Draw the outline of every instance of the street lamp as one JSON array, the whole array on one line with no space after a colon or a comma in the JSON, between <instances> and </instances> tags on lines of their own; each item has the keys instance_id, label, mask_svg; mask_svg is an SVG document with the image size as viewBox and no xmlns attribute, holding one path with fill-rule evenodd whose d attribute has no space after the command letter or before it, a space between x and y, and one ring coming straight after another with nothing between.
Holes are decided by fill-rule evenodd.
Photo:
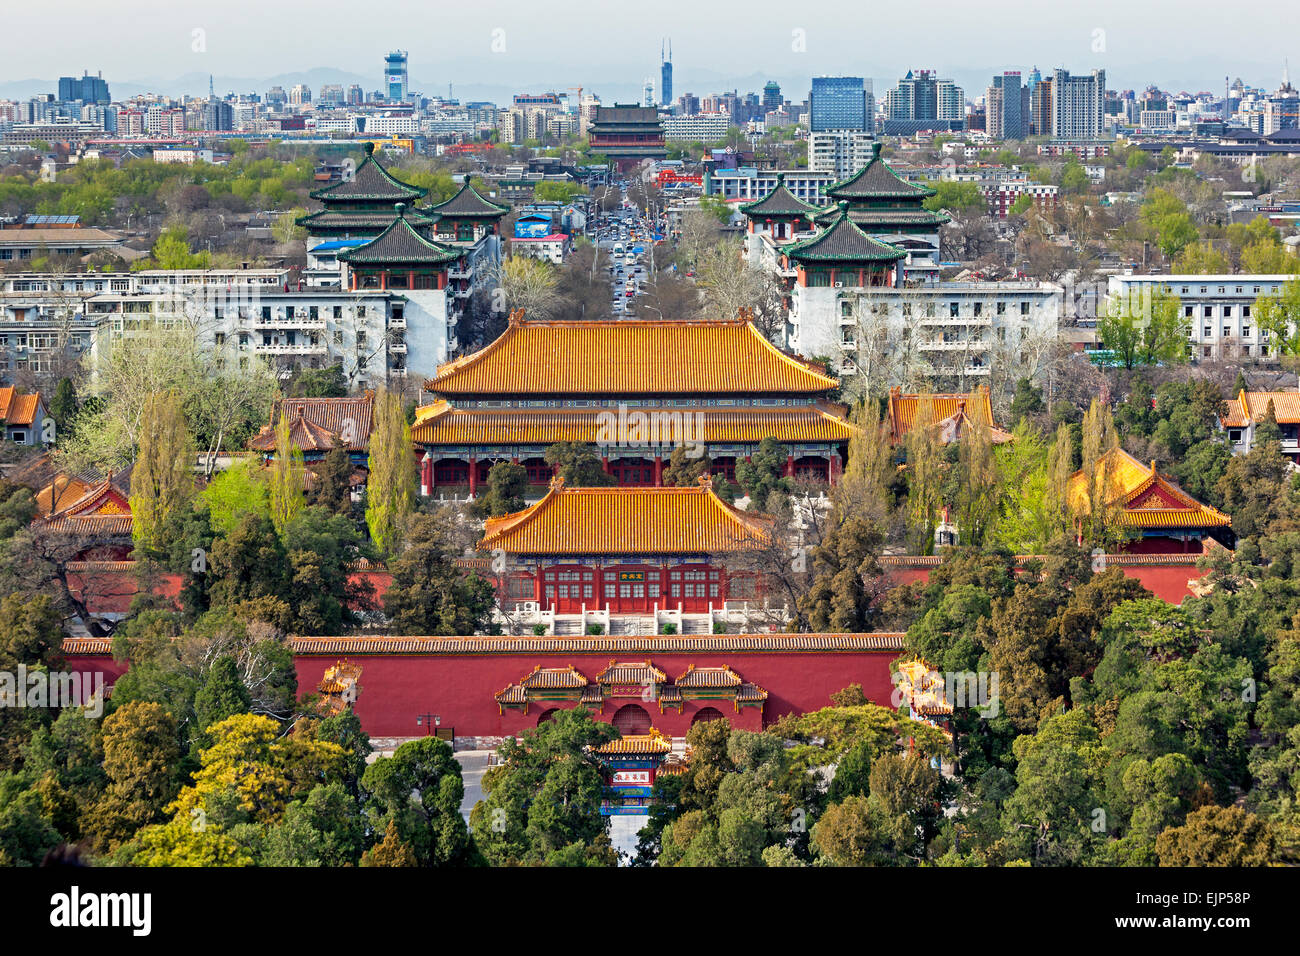
<instances>
[{"instance_id":1,"label":"street lamp","mask_svg":"<svg viewBox=\"0 0 1300 956\"><path fill-rule=\"evenodd\" d=\"M441 719L440 715L435 715L426 713L417 716L417 726L422 726L427 727L431 725L435 727L440 726Z\"/></svg>"}]
</instances>

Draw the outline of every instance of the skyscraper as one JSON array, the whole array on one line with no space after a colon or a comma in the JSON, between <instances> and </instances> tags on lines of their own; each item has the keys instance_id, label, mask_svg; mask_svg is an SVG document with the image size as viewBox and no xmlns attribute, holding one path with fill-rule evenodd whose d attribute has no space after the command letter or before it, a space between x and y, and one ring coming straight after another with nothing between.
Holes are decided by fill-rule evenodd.
<instances>
[{"instance_id":1,"label":"skyscraper","mask_svg":"<svg viewBox=\"0 0 1300 956\"><path fill-rule=\"evenodd\" d=\"M388 54L385 58L385 76L386 98L393 102L406 102L409 88L408 61L407 52L398 50Z\"/></svg>"},{"instance_id":2,"label":"skyscraper","mask_svg":"<svg viewBox=\"0 0 1300 956\"><path fill-rule=\"evenodd\" d=\"M886 94L886 115L892 123L886 127L886 132L904 133L933 128L962 129L965 123L965 108L964 91L950 79L937 78L931 70L910 71L900 81L897 87Z\"/></svg>"},{"instance_id":3,"label":"skyscraper","mask_svg":"<svg viewBox=\"0 0 1300 956\"><path fill-rule=\"evenodd\" d=\"M781 91L779 84L774 81L769 81L765 84L762 96L762 105L765 112L778 109L783 103Z\"/></svg>"},{"instance_id":4,"label":"skyscraper","mask_svg":"<svg viewBox=\"0 0 1300 956\"><path fill-rule=\"evenodd\" d=\"M672 74L671 51L671 42L669 39L668 44L667 55L664 54L663 44L661 42L661 65L660 106L671 107L673 101L672 94Z\"/></svg>"},{"instance_id":5,"label":"skyscraper","mask_svg":"<svg viewBox=\"0 0 1300 956\"><path fill-rule=\"evenodd\" d=\"M1072 76L1067 70L1057 69L1053 73L1051 114L1052 118L1051 134L1055 139L1084 140L1100 138L1104 129L1105 70L1095 70L1089 75Z\"/></svg>"},{"instance_id":6,"label":"skyscraper","mask_svg":"<svg viewBox=\"0 0 1300 956\"><path fill-rule=\"evenodd\" d=\"M62 101L80 101L84 103L107 104L111 101L107 84L102 78L102 74L93 78L87 72L81 77L60 77L58 99Z\"/></svg>"},{"instance_id":7,"label":"skyscraper","mask_svg":"<svg viewBox=\"0 0 1300 956\"><path fill-rule=\"evenodd\" d=\"M866 88L862 77L843 77L821 76L812 78L812 87L809 99L810 131L841 130L870 131Z\"/></svg>"},{"instance_id":8,"label":"skyscraper","mask_svg":"<svg viewBox=\"0 0 1300 956\"><path fill-rule=\"evenodd\" d=\"M995 138L1020 140L1028 136L1030 97L1028 88L1022 86L1020 72L1014 71L994 76L986 94L986 128L990 136Z\"/></svg>"}]
</instances>

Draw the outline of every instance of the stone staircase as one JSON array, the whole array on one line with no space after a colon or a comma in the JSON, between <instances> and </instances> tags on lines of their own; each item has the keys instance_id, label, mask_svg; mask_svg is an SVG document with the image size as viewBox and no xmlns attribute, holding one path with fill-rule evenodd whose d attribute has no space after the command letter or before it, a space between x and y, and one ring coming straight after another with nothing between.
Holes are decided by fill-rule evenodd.
<instances>
[{"instance_id":1,"label":"stone staircase","mask_svg":"<svg viewBox=\"0 0 1300 956\"><path fill-rule=\"evenodd\" d=\"M710 616L706 615L683 615L682 624L682 633L690 635L703 635L712 633L712 624Z\"/></svg>"}]
</instances>

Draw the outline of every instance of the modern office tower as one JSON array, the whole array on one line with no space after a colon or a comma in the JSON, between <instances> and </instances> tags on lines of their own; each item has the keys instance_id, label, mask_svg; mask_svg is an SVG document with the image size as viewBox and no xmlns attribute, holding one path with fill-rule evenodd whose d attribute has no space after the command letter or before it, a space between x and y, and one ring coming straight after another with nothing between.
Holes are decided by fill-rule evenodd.
<instances>
[{"instance_id":1,"label":"modern office tower","mask_svg":"<svg viewBox=\"0 0 1300 956\"><path fill-rule=\"evenodd\" d=\"M385 58L385 77L386 99L391 102L405 102L409 91L408 52L398 50L390 53Z\"/></svg>"},{"instance_id":2,"label":"modern office tower","mask_svg":"<svg viewBox=\"0 0 1300 956\"><path fill-rule=\"evenodd\" d=\"M866 90L863 77L821 76L813 78L809 102L810 114L810 130L814 132L828 130L870 130Z\"/></svg>"},{"instance_id":3,"label":"modern office tower","mask_svg":"<svg viewBox=\"0 0 1300 956\"><path fill-rule=\"evenodd\" d=\"M1031 134L1046 136L1051 134L1052 128L1052 88L1053 80L1050 76L1040 80L1034 87L1031 93L1030 128Z\"/></svg>"},{"instance_id":4,"label":"modern office tower","mask_svg":"<svg viewBox=\"0 0 1300 956\"><path fill-rule=\"evenodd\" d=\"M59 88L58 99L65 102L78 101L85 103L108 104L111 100L107 84L102 78L102 73L92 78L87 72L81 77L61 77L59 81Z\"/></svg>"},{"instance_id":5,"label":"modern office tower","mask_svg":"<svg viewBox=\"0 0 1300 956\"><path fill-rule=\"evenodd\" d=\"M659 105L667 107L671 106L673 102L672 95L673 88L672 79L671 46L670 39L668 43L667 56L664 55L663 45L661 43L661 76Z\"/></svg>"},{"instance_id":6,"label":"modern office tower","mask_svg":"<svg viewBox=\"0 0 1300 956\"><path fill-rule=\"evenodd\" d=\"M1056 69L1052 78L1051 134L1054 139L1075 140L1100 139L1104 129L1105 70L1094 70L1091 74L1073 76L1066 70Z\"/></svg>"},{"instance_id":7,"label":"modern office tower","mask_svg":"<svg viewBox=\"0 0 1300 956\"><path fill-rule=\"evenodd\" d=\"M762 96L762 105L765 112L778 109L783 105L783 101L780 87L778 83L774 81L769 81L765 84Z\"/></svg>"},{"instance_id":8,"label":"modern office tower","mask_svg":"<svg viewBox=\"0 0 1300 956\"><path fill-rule=\"evenodd\" d=\"M986 128L991 138L1023 140L1029 132L1030 94L1028 88L1021 85L1020 72L1014 71L994 76L986 94Z\"/></svg>"}]
</instances>

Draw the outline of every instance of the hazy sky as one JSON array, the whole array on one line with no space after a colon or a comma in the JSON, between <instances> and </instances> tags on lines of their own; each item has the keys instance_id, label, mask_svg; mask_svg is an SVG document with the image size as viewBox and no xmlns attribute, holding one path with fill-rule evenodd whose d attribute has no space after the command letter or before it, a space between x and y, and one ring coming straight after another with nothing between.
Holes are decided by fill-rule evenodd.
<instances>
[{"instance_id":1,"label":"hazy sky","mask_svg":"<svg viewBox=\"0 0 1300 956\"><path fill-rule=\"evenodd\" d=\"M407 0L208 0L60 0L56 3L5 0L0 20L0 83L101 70L110 82L160 84L191 73L252 80L328 67L373 78L367 89L379 89L383 54L396 46L409 51L413 86L425 93L443 93L449 80L461 85L499 84L534 89L583 84L600 92L602 84L638 85L657 70L660 37L672 36L676 92L710 93L728 79L767 75L804 87L785 91L797 100L806 92L808 77L820 73L859 74L877 79L877 92L911 67L933 68L966 84L968 95L978 95L993 70L1063 67L1079 71L1105 67L1112 88L1141 87L1150 81L1177 89L1222 89L1224 74L1273 88L1300 27L1295 0L1259 0L1232 6L1209 0L1094 0L1084 3L931 0L927 3L788 0L628 3L593 0L475 0L466 4Z\"/></svg>"}]
</instances>

